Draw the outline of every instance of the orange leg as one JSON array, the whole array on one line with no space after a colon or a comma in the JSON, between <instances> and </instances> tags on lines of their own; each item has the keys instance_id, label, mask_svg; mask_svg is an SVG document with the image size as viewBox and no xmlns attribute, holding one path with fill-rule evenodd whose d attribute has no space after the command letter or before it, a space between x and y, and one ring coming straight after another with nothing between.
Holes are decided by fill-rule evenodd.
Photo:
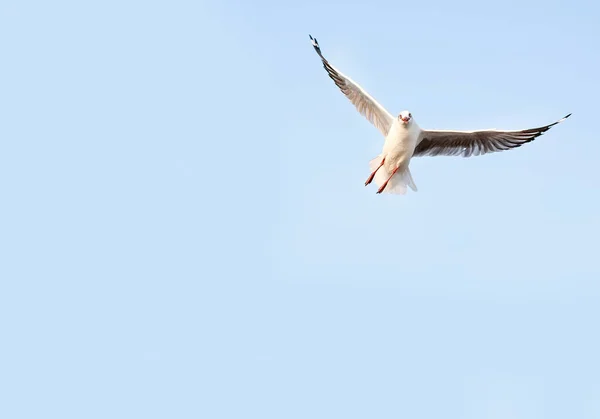
<instances>
[{"instance_id":1,"label":"orange leg","mask_svg":"<svg viewBox=\"0 0 600 419\"><path fill-rule=\"evenodd\" d=\"M386 187L388 183L391 179L396 173L398 171L398 167L396 168L395 168L390 176L386 181L379 189L377 192L377 194L378 194L382 193L385 188Z\"/></svg>"},{"instance_id":2,"label":"orange leg","mask_svg":"<svg viewBox=\"0 0 600 419\"><path fill-rule=\"evenodd\" d=\"M385 162L385 157L384 157L381 162L379 166L373 171L365 183L365 186L369 185L373 180L376 173L384 164Z\"/></svg>"}]
</instances>

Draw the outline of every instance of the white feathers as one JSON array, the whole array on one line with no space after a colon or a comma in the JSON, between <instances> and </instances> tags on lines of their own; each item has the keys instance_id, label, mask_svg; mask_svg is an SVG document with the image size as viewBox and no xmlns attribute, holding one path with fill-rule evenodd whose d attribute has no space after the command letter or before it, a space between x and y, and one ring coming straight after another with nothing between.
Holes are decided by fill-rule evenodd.
<instances>
[{"instance_id":1,"label":"white feathers","mask_svg":"<svg viewBox=\"0 0 600 419\"><path fill-rule=\"evenodd\" d=\"M407 166L404 170L400 170L391 178L383 192L384 193L405 195L407 191L407 186L416 192L417 191L417 187L413 179L409 168ZM386 180L390 178L391 173L384 165L377 171L373 180L375 184L379 187L383 186L385 184ZM372 172L378 168L383 157L380 155L370 161L369 166Z\"/></svg>"},{"instance_id":2,"label":"white feathers","mask_svg":"<svg viewBox=\"0 0 600 419\"><path fill-rule=\"evenodd\" d=\"M309 35L315 50L320 57L324 67L330 77L346 97L351 101L358 111L363 116L379 129L385 137L394 119L392 115L372 97L359 85L334 67L325 59L321 52L320 48L316 39Z\"/></svg>"},{"instance_id":3,"label":"white feathers","mask_svg":"<svg viewBox=\"0 0 600 419\"><path fill-rule=\"evenodd\" d=\"M417 189L409 169L410 160L414 157L423 156L461 156L465 157L512 149L532 141L547 131L553 126L565 120L570 114L558 121L541 127L514 131L500 130L462 131L436 130L423 130L415 123L410 111L403 111L395 118L360 86L331 65L323 56L317 40L309 35L315 50L319 56L328 75L362 115L378 128L385 138L382 153L370 162L371 175L364 185L368 185L373 180L379 187L378 193L406 194L407 186L416 192Z\"/></svg>"}]
</instances>

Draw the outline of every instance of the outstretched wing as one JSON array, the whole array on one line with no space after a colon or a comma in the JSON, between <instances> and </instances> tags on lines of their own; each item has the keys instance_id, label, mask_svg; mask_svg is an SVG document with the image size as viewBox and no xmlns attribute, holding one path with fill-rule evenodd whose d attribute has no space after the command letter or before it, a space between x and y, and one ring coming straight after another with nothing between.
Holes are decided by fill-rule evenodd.
<instances>
[{"instance_id":1,"label":"outstretched wing","mask_svg":"<svg viewBox=\"0 0 600 419\"><path fill-rule=\"evenodd\" d=\"M318 43L316 39L309 35L315 50L320 57L327 72L330 77L349 100L353 103L357 110L382 132L386 137L393 122L393 116L360 86L355 82L335 68L326 60L322 54Z\"/></svg>"},{"instance_id":2,"label":"outstretched wing","mask_svg":"<svg viewBox=\"0 0 600 419\"><path fill-rule=\"evenodd\" d=\"M496 130L496 129L473 131L423 130L412 157L427 156L458 156L467 157L481 155L493 152L503 151L519 147L524 144L532 141L547 131L553 126L563 121L572 114L568 114L557 122L541 127L516 131Z\"/></svg>"}]
</instances>

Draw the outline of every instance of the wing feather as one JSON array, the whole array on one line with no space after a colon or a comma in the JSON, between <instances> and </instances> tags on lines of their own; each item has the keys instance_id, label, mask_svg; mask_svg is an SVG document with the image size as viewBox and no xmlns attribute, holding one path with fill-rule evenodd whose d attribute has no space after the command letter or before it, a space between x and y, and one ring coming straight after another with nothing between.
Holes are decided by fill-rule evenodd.
<instances>
[{"instance_id":1,"label":"wing feather","mask_svg":"<svg viewBox=\"0 0 600 419\"><path fill-rule=\"evenodd\" d=\"M536 128L512 131L491 129L489 130L467 131L433 130L423 130L412 157L429 156L456 156L469 157L516 148L532 141L547 131L553 126L567 119L571 113L551 124Z\"/></svg>"},{"instance_id":2,"label":"wing feather","mask_svg":"<svg viewBox=\"0 0 600 419\"><path fill-rule=\"evenodd\" d=\"M345 96L349 99L359 112L363 116L379 129L382 134L386 137L393 122L393 116L380 104L359 85L334 67L322 54L320 47L316 39L309 35L315 50L321 59L324 67L330 77Z\"/></svg>"}]
</instances>

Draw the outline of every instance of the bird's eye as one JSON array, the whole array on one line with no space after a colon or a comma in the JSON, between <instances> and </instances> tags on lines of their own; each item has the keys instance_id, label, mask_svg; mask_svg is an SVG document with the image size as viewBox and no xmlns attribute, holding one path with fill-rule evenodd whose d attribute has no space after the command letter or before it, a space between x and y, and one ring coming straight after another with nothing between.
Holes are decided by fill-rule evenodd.
<instances>
[{"instance_id":1,"label":"bird's eye","mask_svg":"<svg viewBox=\"0 0 600 419\"><path fill-rule=\"evenodd\" d=\"M409 113L409 117L412 117L412 115L413 114Z\"/></svg>"}]
</instances>

